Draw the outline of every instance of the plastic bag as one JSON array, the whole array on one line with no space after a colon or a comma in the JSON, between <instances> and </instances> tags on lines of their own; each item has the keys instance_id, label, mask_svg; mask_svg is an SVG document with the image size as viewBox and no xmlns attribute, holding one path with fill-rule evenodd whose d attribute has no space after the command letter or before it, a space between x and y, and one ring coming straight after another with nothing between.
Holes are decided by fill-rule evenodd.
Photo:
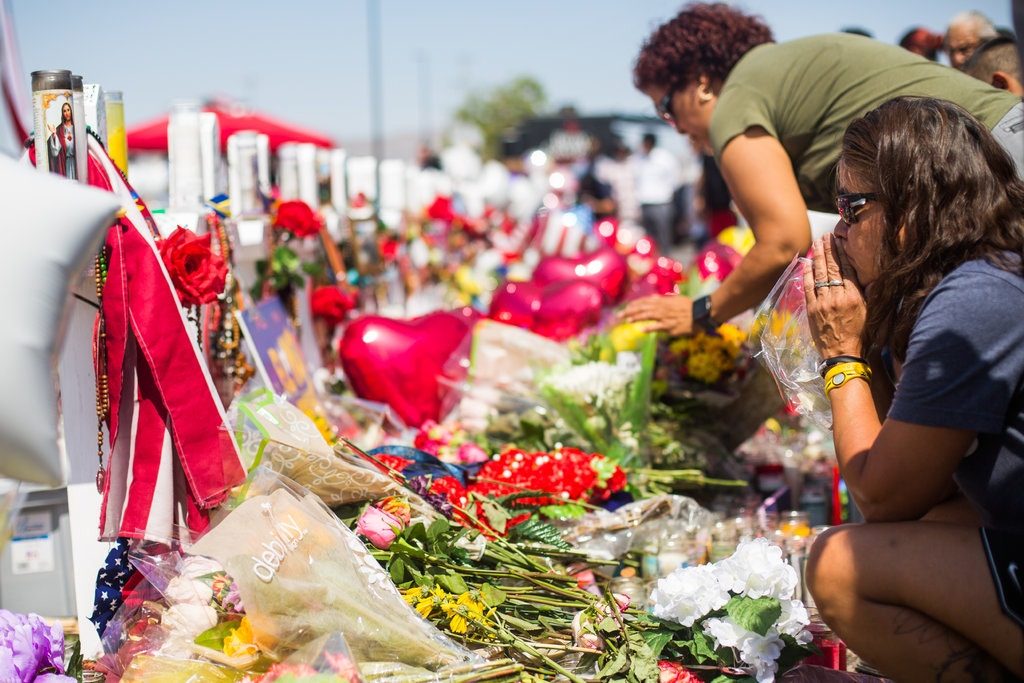
<instances>
[{"instance_id":1,"label":"plastic bag","mask_svg":"<svg viewBox=\"0 0 1024 683\"><path fill-rule=\"evenodd\" d=\"M331 633L313 641L291 655L283 662L273 665L261 679L261 683L285 682L308 679L333 683L363 683L362 676L342 633Z\"/></svg>"},{"instance_id":2,"label":"plastic bag","mask_svg":"<svg viewBox=\"0 0 1024 683\"><path fill-rule=\"evenodd\" d=\"M121 683L235 683L243 680L245 673L208 662L145 654L135 657L121 679Z\"/></svg>"},{"instance_id":3,"label":"plastic bag","mask_svg":"<svg viewBox=\"0 0 1024 683\"><path fill-rule=\"evenodd\" d=\"M713 518L711 513L690 497L668 494L661 495L627 504L614 511L600 510L586 514L563 531L563 538L571 543L579 550L590 556L603 559L619 559L635 547L636 542L649 538L646 527L654 525L667 526L676 531L694 535L710 526Z\"/></svg>"},{"instance_id":4,"label":"plastic bag","mask_svg":"<svg viewBox=\"0 0 1024 683\"><path fill-rule=\"evenodd\" d=\"M357 537L337 519L317 496L266 468L256 468L243 488L242 497L231 502L232 510L188 550L192 554L215 558L224 566L238 584L255 645L273 658L282 659L314 639L335 632L343 633L357 661L396 661L432 669L473 660L474 656L420 617L403 599L390 578Z\"/></svg>"},{"instance_id":5,"label":"plastic bag","mask_svg":"<svg viewBox=\"0 0 1024 683\"><path fill-rule=\"evenodd\" d=\"M832 425L831 406L825 394L823 381L817 369L822 360L814 344L807 318L803 276L804 264L811 264L809 259L796 257L777 282L769 295L756 314L753 335L760 338L760 349L756 356L772 375L783 397L796 411L824 430L830 430Z\"/></svg>"},{"instance_id":6,"label":"plastic bag","mask_svg":"<svg viewBox=\"0 0 1024 683\"><path fill-rule=\"evenodd\" d=\"M294 405L264 389L246 396L238 405L238 419L236 431L244 458L250 468L262 464L280 473L316 494L330 507L382 498L397 494L410 498L416 512L433 519L432 508L392 479L342 448L334 449L325 441L312 420Z\"/></svg>"}]
</instances>

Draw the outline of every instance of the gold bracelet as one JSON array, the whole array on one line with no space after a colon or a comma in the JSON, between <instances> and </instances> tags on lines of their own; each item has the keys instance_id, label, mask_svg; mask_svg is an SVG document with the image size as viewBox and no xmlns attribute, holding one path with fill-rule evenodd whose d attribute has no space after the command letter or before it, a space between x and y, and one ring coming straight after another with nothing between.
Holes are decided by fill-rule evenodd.
<instances>
[{"instance_id":1,"label":"gold bracelet","mask_svg":"<svg viewBox=\"0 0 1024 683\"><path fill-rule=\"evenodd\" d=\"M870 368L867 364L859 362L844 362L836 365L829 369L825 376L825 393L827 398L830 398L831 391L843 385L853 378L861 378L870 384L871 374Z\"/></svg>"}]
</instances>

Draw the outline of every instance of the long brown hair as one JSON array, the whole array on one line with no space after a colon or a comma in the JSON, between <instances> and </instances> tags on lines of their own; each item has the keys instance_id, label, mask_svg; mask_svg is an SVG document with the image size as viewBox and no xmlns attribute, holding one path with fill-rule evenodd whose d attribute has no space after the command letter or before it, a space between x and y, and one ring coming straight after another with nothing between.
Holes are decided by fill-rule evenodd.
<instances>
[{"instance_id":1,"label":"long brown hair","mask_svg":"<svg viewBox=\"0 0 1024 683\"><path fill-rule=\"evenodd\" d=\"M850 124L843 139L842 160L849 173L871 185L883 210L884 230L877 258L879 278L868 290L865 346L890 346L896 358L905 359L909 336L925 299L942 278L967 261L984 258L1001 268L1021 273L1024 246L1024 184L1018 179L1012 160L984 126L967 111L951 102L931 98L901 97L888 101Z\"/></svg>"}]
</instances>

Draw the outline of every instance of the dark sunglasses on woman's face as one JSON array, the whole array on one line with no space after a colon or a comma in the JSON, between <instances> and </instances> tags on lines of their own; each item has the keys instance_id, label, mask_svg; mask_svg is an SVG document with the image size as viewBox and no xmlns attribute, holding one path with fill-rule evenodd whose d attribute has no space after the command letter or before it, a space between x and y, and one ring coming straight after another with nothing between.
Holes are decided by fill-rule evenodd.
<instances>
[{"instance_id":1,"label":"dark sunglasses on woman's face","mask_svg":"<svg viewBox=\"0 0 1024 683\"><path fill-rule=\"evenodd\" d=\"M674 90L668 90L664 96L659 101L656 107L656 110L659 116L665 121L670 124L675 124L675 117L673 111L672 102L675 92Z\"/></svg>"},{"instance_id":2,"label":"dark sunglasses on woman's face","mask_svg":"<svg viewBox=\"0 0 1024 683\"><path fill-rule=\"evenodd\" d=\"M878 196L874 193L846 193L840 194L836 197L836 204L838 212L843 221L849 225L858 222L861 210L870 201L876 201Z\"/></svg>"}]
</instances>

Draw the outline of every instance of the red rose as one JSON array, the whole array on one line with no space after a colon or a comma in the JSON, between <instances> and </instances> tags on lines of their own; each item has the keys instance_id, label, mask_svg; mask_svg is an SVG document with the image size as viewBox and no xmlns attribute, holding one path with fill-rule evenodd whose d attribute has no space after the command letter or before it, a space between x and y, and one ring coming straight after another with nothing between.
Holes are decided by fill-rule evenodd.
<instances>
[{"instance_id":1,"label":"red rose","mask_svg":"<svg viewBox=\"0 0 1024 683\"><path fill-rule=\"evenodd\" d=\"M188 230L179 226L170 236L159 243L159 251L182 304L192 306L213 302L223 292L227 275L227 266L222 257L210 251L212 234L199 236Z\"/></svg>"},{"instance_id":2,"label":"red rose","mask_svg":"<svg viewBox=\"0 0 1024 683\"><path fill-rule=\"evenodd\" d=\"M288 232L297 237L302 238L318 235L322 225L321 217L307 204L299 200L283 201L278 205L273 224L277 228Z\"/></svg>"},{"instance_id":3,"label":"red rose","mask_svg":"<svg viewBox=\"0 0 1024 683\"><path fill-rule=\"evenodd\" d=\"M353 294L343 291L338 286L320 286L313 290L311 297L311 311L314 318L321 319L328 323L332 328L344 321L346 314L356 306L356 298Z\"/></svg>"},{"instance_id":4,"label":"red rose","mask_svg":"<svg viewBox=\"0 0 1024 683\"><path fill-rule=\"evenodd\" d=\"M667 660L661 660L658 662L659 672L659 683L702 683L701 679L692 672L681 665Z\"/></svg>"}]
</instances>

